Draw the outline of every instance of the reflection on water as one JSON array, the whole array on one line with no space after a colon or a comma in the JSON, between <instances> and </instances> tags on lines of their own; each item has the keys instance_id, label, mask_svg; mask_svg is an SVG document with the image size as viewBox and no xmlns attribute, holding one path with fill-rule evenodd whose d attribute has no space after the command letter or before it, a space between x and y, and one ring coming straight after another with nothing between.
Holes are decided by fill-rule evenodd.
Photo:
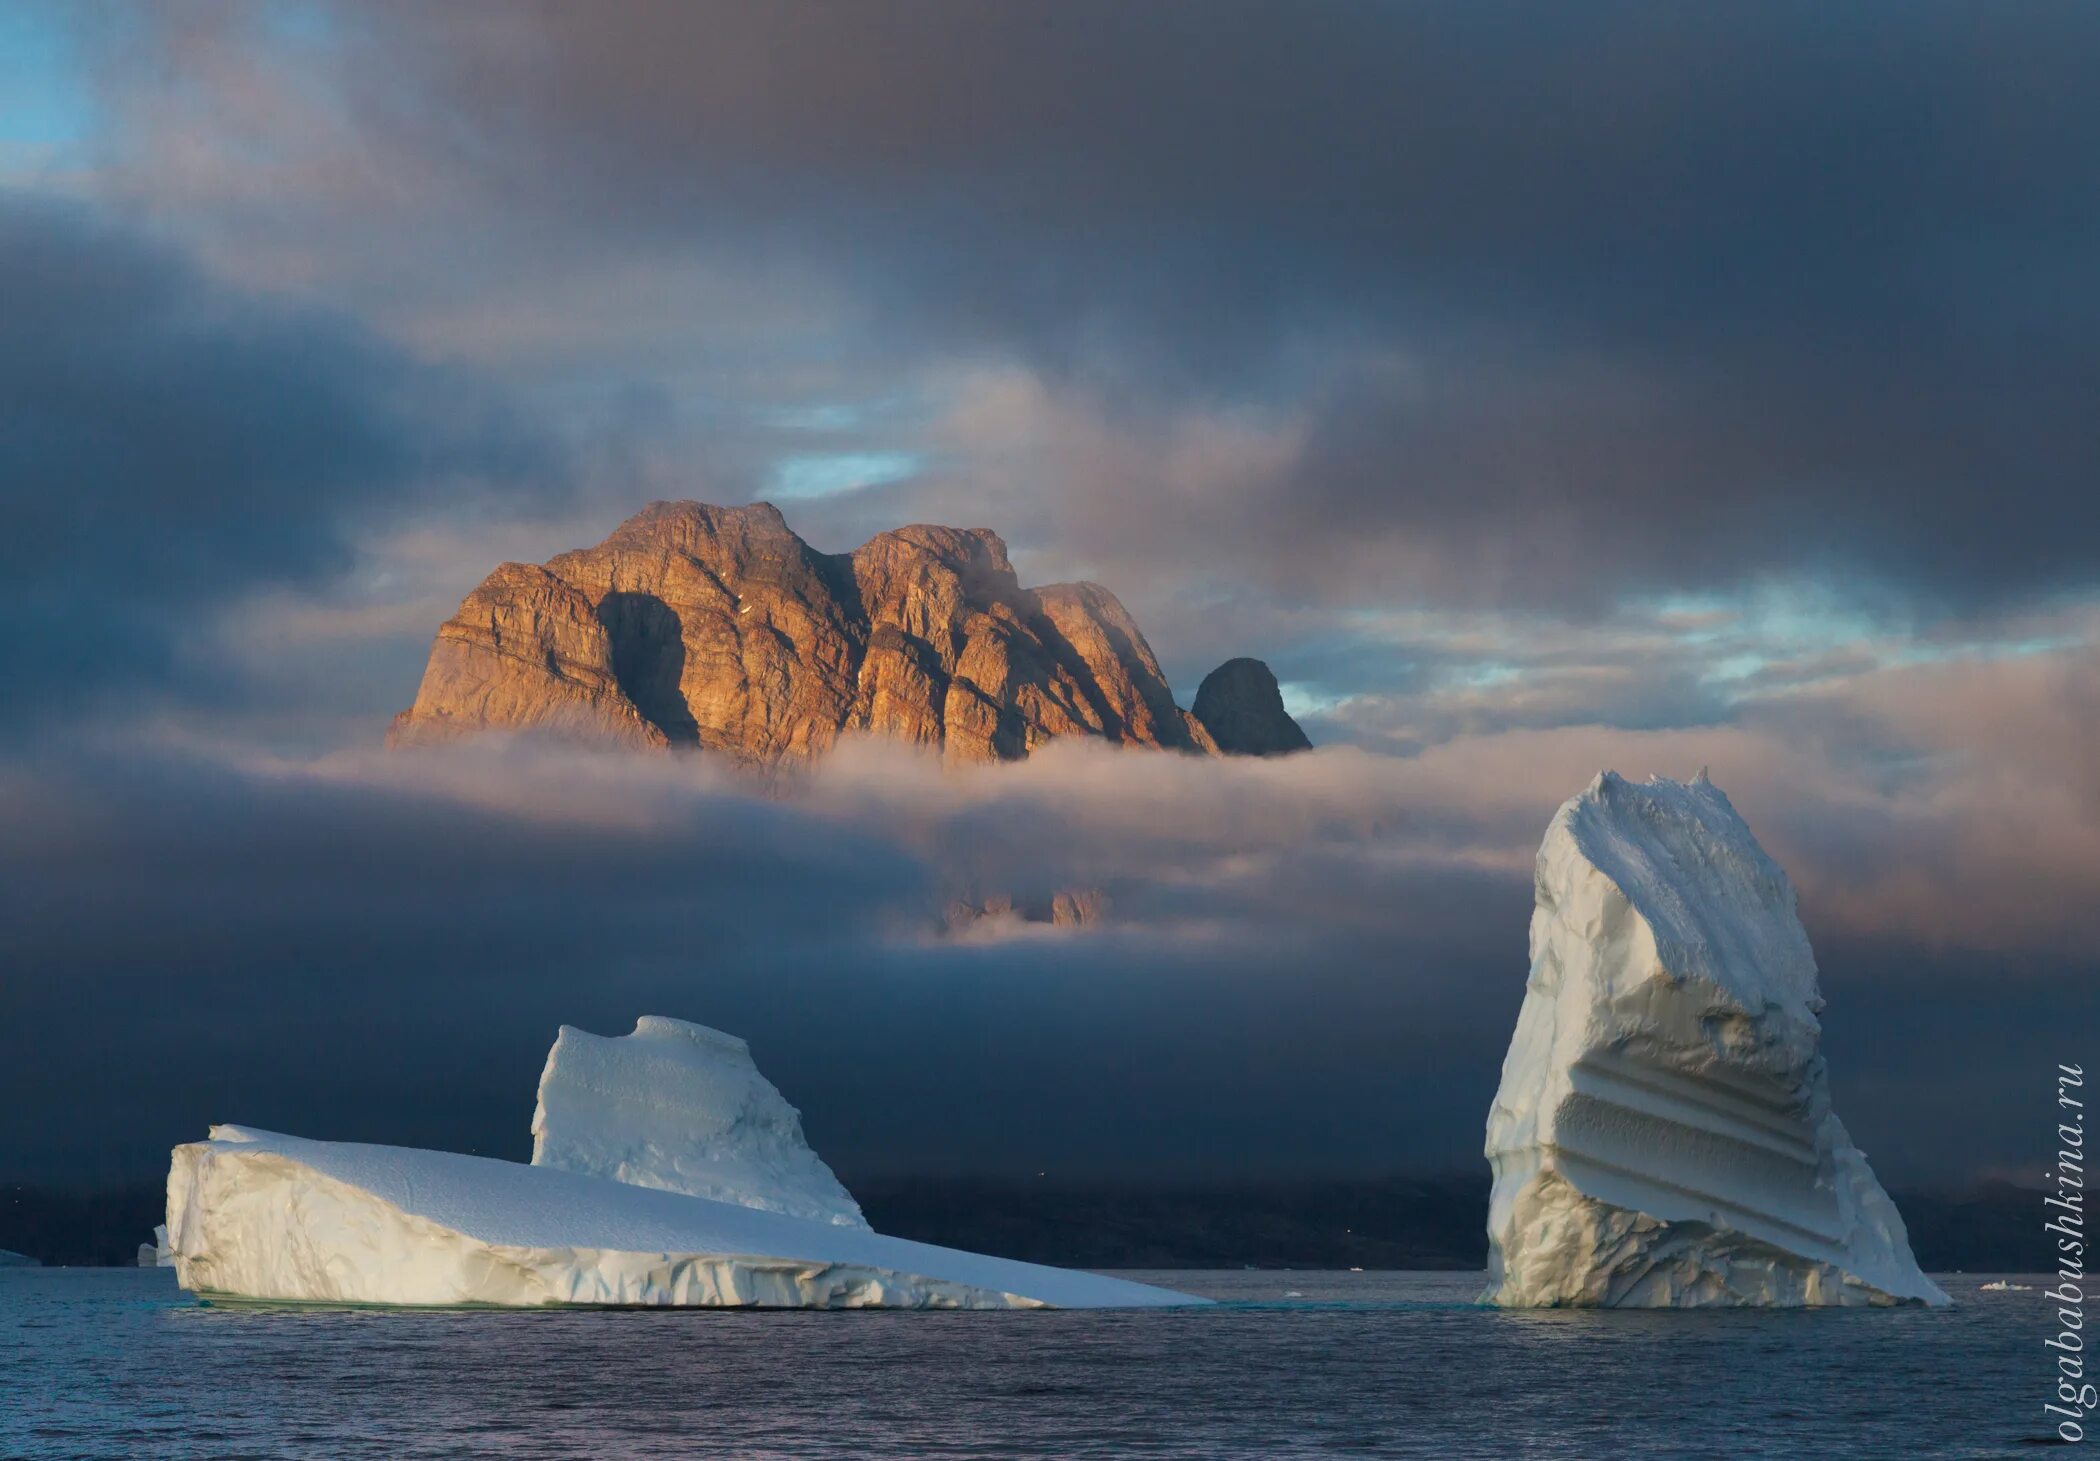
<instances>
[{"instance_id":1,"label":"reflection on water","mask_svg":"<svg viewBox=\"0 0 2100 1461\"><path fill-rule=\"evenodd\" d=\"M0 1455L37 1457L866 1456L1203 1456L1664 1457L1736 1455L1821 1457L1992 1456L2041 1436L2045 1309L2032 1293L1979 1291L1983 1275L1947 1279L1954 1310L1745 1313L1511 1313L1473 1307L1482 1275L1295 1272L1163 1273L1131 1276L1225 1300L1218 1309L1067 1313L435 1312L197 1306L164 1270L29 1270L0 1273Z\"/></svg>"}]
</instances>

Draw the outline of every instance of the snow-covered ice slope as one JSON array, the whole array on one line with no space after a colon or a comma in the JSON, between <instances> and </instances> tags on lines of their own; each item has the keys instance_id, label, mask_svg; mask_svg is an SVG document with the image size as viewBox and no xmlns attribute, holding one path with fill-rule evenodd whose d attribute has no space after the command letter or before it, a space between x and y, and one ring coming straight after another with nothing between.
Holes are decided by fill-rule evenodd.
<instances>
[{"instance_id":1,"label":"snow-covered ice slope","mask_svg":"<svg viewBox=\"0 0 2100 1461\"><path fill-rule=\"evenodd\" d=\"M238 1127L216 1126L210 1140L175 1147L168 1182L168 1225L179 1283L196 1293L269 1300L425 1305L462 1304L964 1308L1137 1307L1202 1303L1199 1299L1117 1279L988 1257L874 1234L870 1231L549 1168L435 1151L307 1140Z\"/></svg>"},{"instance_id":2,"label":"snow-covered ice slope","mask_svg":"<svg viewBox=\"0 0 2100 1461\"><path fill-rule=\"evenodd\" d=\"M1901 1218L1831 1108L1820 1036L1817 970L1788 879L1704 772L1687 785L1661 779L1637 786L1608 771L1559 809L1538 852L1529 982L1487 1127L1486 1150L1494 1171L1488 1301L1507 1306L1848 1305L1948 1301L1915 1263Z\"/></svg>"},{"instance_id":3,"label":"snow-covered ice slope","mask_svg":"<svg viewBox=\"0 0 2100 1461\"><path fill-rule=\"evenodd\" d=\"M703 1026L658 1016L642 1016L629 1036L603 1037L563 1025L551 1050L541 1078L533 1123L533 1164L858 1228L868 1226L856 1202L804 1139L798 1112L757 1069L744 1040Z\"/></svg>"}]
</instances>

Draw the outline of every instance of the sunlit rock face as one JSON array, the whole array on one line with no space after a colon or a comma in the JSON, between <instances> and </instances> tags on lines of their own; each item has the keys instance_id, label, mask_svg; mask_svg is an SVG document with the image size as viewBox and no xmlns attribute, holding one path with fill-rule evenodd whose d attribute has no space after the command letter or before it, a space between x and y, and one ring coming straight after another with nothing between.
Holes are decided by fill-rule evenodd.
<instances>
[{"instance_id":1,"label":"sunlit rock face","mask_svg":"<svg viewBox=\"0 0 2100 1461\"><path fill-rule=\"evenodd\" d=\"M1901 1218L1832 1110L1820 1039L1818 973L1788 879L1704 772L1689 785L1658 779L1639 786L1607 772L1559 809L1538 852L1529 983L1486 1130L1493 1173L1488 1301L1507 1306L1661 1307L1946 1304L1947 1298L1916 1266Z\"/></svg>"},{"instance_id":2,"label":"sunlit rock face","mask_svg":"<svg viewBox=\"0 0 2100 1461\"><path fill-rule=\"evenodd\" d=\"M1060 890L1043 899L1018 900L1006 895L951 898L943 912L943 925L949 934L997 936L1004 933L1043 929L1081 930L1093 927L1105 921L1113 904L1107 894L1098 889Z\"/></svg>"},{"instance_id":3,"label":"sunlit rock face","mask_svg":"<svg viewBox=\"0 0 2100 1461\"><path fill-rule=\"evenodd\" d=\"M917 524L881 534L848 555L817 553L767 504L728 508L684 502L650 505L595 548L562 554L542 566L501 564L439 631L414 705L394 720L390 745L430 744L489 730L548 733L597 744L701 748L756 762L823 752L848 730L891 735L961 761L1015 760L1057 736L1094 736L1123 744L1205 752L1216 749L1205 725L1178 707L1145 638L1114 594L1094 583L1021 587L997 534Z\"/></svg>"}]
</instances>

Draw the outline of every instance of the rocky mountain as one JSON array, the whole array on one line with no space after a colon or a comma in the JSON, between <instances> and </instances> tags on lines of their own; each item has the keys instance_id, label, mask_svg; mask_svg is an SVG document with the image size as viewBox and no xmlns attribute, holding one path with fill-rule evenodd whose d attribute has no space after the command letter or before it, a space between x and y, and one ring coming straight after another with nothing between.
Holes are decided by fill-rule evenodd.
<instances>
[{"instance_id":1,"label":"rocky mountain","mask_svg":"<svg viewBox=\"0 0 2100 1461\"><path fill-rule=\"evenodd\" d=\"M1207 675L1199 687L1191 714L1208 729L1219 751L1226 754L1273 756L1309 749L1312 744L1284 706L1278 682L1268 666L1260 660L1242 657L1228 661Z\"/></svg>"},{"instance_id":2,"label":"rocky mountain","mask_svg":"<svg viewBox=\"0 0 2100 1461\"><path fill-rule=\"evenodd\" d=\"M501 564L440 628L414 705L393 720L389 745L429 744L489 730L547 732L584 740L641 747L697 747L758 762L825 751L849 729L891 734L964 762L1017 759L1056 736L1089 735L1127 744L1209 753L1295 749L1310 744L1284 711L1274 678L1258 660L1233 660L1209 678L1198 714L1180 710L1142 633L1112 592L1092 583L1021 587L1000 538L988 530L915 525L880 534L848 555L814 551L768 503L728 508L683 502L651 504L596 547L562 554L543 565Z\"/></svg>"}]
</instances>

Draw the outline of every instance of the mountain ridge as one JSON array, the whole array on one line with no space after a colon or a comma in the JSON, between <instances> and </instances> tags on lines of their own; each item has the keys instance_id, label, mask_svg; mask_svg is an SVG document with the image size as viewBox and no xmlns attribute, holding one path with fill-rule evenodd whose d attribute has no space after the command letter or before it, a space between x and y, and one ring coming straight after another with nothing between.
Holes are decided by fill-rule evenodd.
<instances>
[{"instance_id":1,"label":"mountain ridge","mask_svg":"<svg viewBox=\"0 0 2100 1461\"><path fill-rule=\"evenodd\" d=\"M996 532L916 523L877 534L851 553L826 554L809 547L770 503L728 508L684 501L650 503L594 547L557 554L544 564L500 563L439 629L414 703L391 723L390 747L438 744L485 732L533 732L633 748L693 747L759 763L823 753L850 730L891 735L963 762L1018 760L1052 739L1076 735L1199 754L1273 754L1310 745L1283 708L1273 675L1258 660L1232 660L1234 692L1205 710L1227 735L1176 703L1144 634L1111 590L1088 581L1023 587Z\"/></svg>"}]
</instances>

